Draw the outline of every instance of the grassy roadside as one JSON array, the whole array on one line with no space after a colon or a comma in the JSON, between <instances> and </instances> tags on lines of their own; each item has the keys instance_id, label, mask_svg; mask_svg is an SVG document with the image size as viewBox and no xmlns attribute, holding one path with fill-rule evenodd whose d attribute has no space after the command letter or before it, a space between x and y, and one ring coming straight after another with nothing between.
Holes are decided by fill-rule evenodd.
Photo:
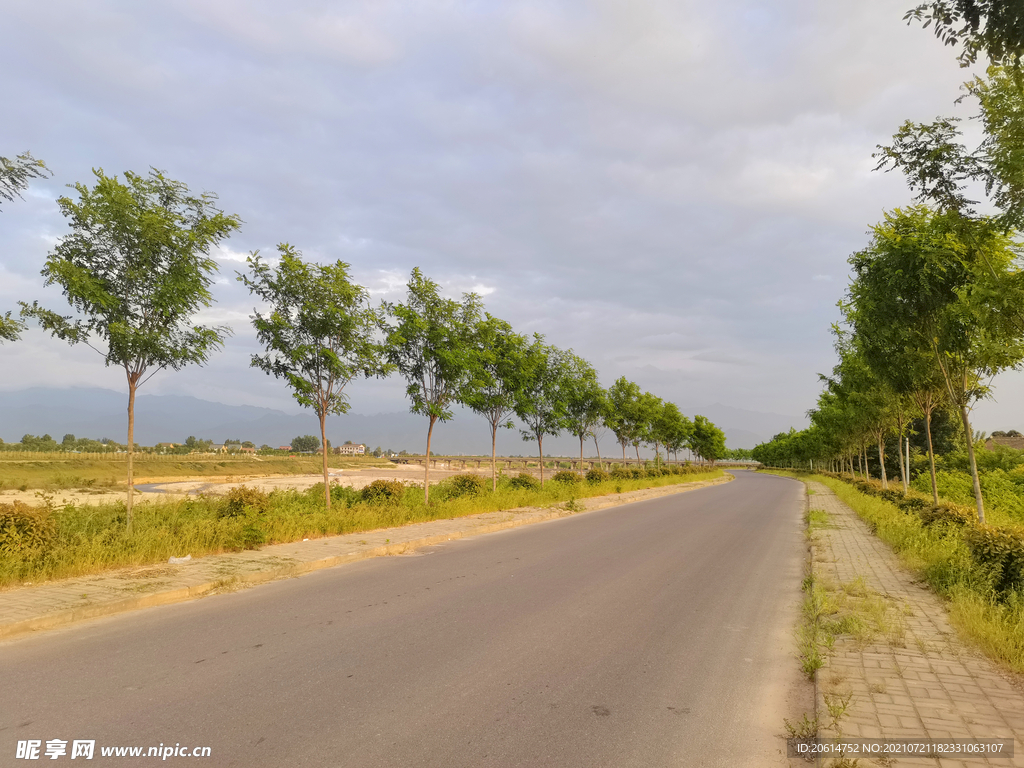
<instances>
[{"instance_id":1,"label":"grassy roadside","mask_svg":"<svg viewBox=\"0 0 1024 768\"><path fill-rule=\"evenodd\" d=\"M0 586L85 575L113 568L164 562L171 556L199 556L325 536L345 534L522 507L548 507L561 504L573 509L577 499L722 477L722 470L700 471L652 471L641 477L608 478L597 482L547 482L542 490L532 478L503 478L496 493L490 491L490 481L466 475L450 478L432 488L430 506L424 504L422 487L378 480L379 494L332 485L332 508L329 514L324 507L322 483L305 491L284 490L267 493L244 487L224 498L199 497L138 503L132 533L125 532L124 503L31 510L23 506L4 505L0 510Z\"/></svg>"},{"instance_id":2,"label":"grassy roadside","mask_svg":"<svg viewBox=\"0 0 1024 768\"><path fill-rule=\"evenodd\" d=\"M862 518L876 535L892 547L904 565L946 599L952 623L964 638L995 660L1016 672L1024 672L1024 597L1018 589L1006 589L1004 570L979 559L978 551L972 549L968 539L972 534L970 527L947 518L908 513L889 501L865 493L837 478L814 474L772 470L772 473L822 483Z\"/></svg>"},{"instance_id":3,"label":"grassy roadside","mask_svg":"<svg viewBox=\"0 0 1024 768\"><path fill-rule=\"evenodd\" d=\"M21 459L0 453L0 489L41 490L86 489L108 489L125 486L127 470L125 455L96 458L78 458L64 454L54 454L52 458ZM314 474L322 472L322 460L320 456L243 457L225 456L193 457L154 455L141 453L135 455L134 471L137 484L157 478L164 479L200 477L253 477L275 475ZM334 468L363 468L392 466L388 460L369 457L348 457L329 455L327 464Z\"/></svg>"}]
</instances>

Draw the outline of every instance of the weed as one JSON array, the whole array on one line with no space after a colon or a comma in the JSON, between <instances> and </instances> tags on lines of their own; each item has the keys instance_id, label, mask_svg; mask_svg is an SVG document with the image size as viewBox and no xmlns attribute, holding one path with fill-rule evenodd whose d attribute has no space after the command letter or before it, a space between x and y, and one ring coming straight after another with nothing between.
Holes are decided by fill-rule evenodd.
<instances>
[{"instance_id":1,"label":"weed","mask_svg":"<svg viewBox=\"0 0 1024 768\"><path fill-rule=\"evenodd\" d=\"M853 699L853 691L844 693L824 693L823 697L827 711L831 720L831 728L840 733L839 721L845 714Z\"/></svg>"},{"instance_id":2,"label":"weed","mask_svg":"<svg viewBox=\"0 0 1024 768\"><path fill-rule=\"evenodd\" d=\"M783 722L786 729L788 738L794 739L807 740L817 737L819 729L819 720L817 716L812 719L808 718L805 712L800 720L794 723L784 718Z\"/></svg>"},{"instance_id":3,"label":"weed","mask_svg":"<svg viewBox=\"0 0 1024 768\"><path fill-rule=\"evenodd\" d=\"M572 496L565 504L565 509L571 512L580 512L584 510L584 506L580 503Z\"/></svg>"}]
</instances>

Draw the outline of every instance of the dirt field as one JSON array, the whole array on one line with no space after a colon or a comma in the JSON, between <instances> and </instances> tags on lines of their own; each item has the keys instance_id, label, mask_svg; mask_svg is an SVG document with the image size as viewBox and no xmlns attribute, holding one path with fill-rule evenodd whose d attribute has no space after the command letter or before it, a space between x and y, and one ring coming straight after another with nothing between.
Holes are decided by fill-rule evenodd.
<instances>
[{"instance_id":1,"label":"dirt field","mask_svg":"<svg viewBox=\"0 0 1024 768\"><path fill-rule=\"evenodd\" d=\"M322 474L291 475L211 476L187 478L150 478L136 484L135 502L180 497L190 494L223 495L232 488L245 485L268 491L286 488L303 490L323 481ZM125 499L125 490L80 488L46 491L9 489L0 491L0 503L18 501L31 505L40 505L48 499L55 506L111 503ZM423 466L394 464L388 467L363 467L356 469L330 468L330 482L359 489L378 479L395 479L408 483L423 483L424 472ZM472 472L490 477L490 467L479 469L453 470L431 467L430 476L431 485L452 475Z\"/></svg>"}]
</instances>

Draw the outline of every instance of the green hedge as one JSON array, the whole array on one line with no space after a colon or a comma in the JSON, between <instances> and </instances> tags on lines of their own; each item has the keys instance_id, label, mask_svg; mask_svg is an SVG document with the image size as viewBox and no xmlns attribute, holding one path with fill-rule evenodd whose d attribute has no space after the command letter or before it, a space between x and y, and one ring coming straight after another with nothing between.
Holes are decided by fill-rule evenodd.
<instances>
[{"instance_id":1,"label":"green hedge","mask_svg":"<svg viewBox=\"0 0 1024 768\"><path fill-rule=\"evenodd\" d=\"M1012 526L999 527L979 524L973 509L946 500L935 506L930 498L913 491L906 496L900 491L882 488L879 481L859 479L852 480L848 477L832 473L820 473L841 480L855 487L864 494L884 499L906 514L917 516L923 527L941 530L947 537L958 537L966 544L974 563L986 574L996 598L1002 601L1016 598L1011 596L1024 591L1024 529Z\"/></svg>"}]
</instances>

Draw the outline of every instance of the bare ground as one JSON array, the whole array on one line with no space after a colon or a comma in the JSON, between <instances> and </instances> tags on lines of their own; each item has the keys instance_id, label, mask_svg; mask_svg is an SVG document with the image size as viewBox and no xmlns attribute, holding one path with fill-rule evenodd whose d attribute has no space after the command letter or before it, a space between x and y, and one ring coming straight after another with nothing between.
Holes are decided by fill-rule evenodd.
<instances>
[{"instance_id":1,"label":"bare ground","mask_svg":"<svg viewBox=\"0 0 1024 768\"><path fill-rule=\"evenodd\" d=\"M183 497L190 494L223 495L233 488L245 485L267 491L286 489L303 490L324 481L321 474L288 475L176 478L149 477L136 479L136 502L141 501ZM0 503L22 502L32 506L48 502L56 506L75 505L97 505L115 502L125 499L124 487L108 489L69 489L50 491L26 490L0 490ZM389 467L347 469L329 468L329 482L360 489L378 479L397 480L408 483L423 483L425 469L421 466L396 464ZM431 485L455 474L472 473L490 476L490 466L479 469L450 469L433 466L430 471Z\"/></svg>"}]
</instances>

